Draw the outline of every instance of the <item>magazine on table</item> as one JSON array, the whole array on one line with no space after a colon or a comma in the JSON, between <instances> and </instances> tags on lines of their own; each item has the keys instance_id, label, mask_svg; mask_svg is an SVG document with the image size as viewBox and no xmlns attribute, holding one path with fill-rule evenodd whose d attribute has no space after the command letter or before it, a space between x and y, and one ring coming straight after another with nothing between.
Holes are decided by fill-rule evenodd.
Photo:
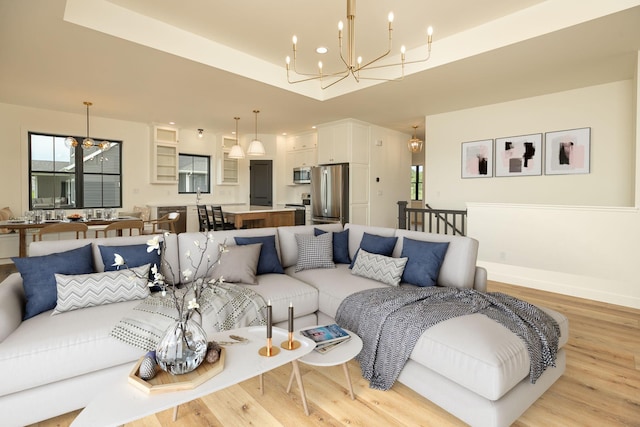
<instances>
[{"instance_id":1,"label":"magazine on table","mask_svg":"<svg viewBox=\"0 0 640 427\"><path fill-rule=\"evenodd\" d=\"M300 331L300 334L314 341L317 347L326 345L326 344L343 341L349 339L350 337L349 333L336 324L332 324L328 325L314 327Z\"/></svg>"},{"instance_id":2,"label":"magazine on table","mask_svg":"<svg viewBox=\"0 0 640 427\"><path fill-rule=\"evenodd\" d=\"M314 350L322 354L326 353L327 352L348 341L349 341L349 338L339 341L335 341L330 343L324 344L318 344L315 348Z\"/></svg>"}]
</instances>

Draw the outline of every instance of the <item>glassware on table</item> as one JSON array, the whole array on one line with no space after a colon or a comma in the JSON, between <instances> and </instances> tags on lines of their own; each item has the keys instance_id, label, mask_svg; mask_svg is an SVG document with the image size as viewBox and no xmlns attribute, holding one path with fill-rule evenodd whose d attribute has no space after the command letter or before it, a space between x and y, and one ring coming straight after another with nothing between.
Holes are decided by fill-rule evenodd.
<instances>
[{"instance_id":1,"label":"glassware on table","mask_svg":"<svg viewBox=\"0 0 640 427\"><path fill-rule=\"evenodd\" d=\"M159 367L165 371L175 375L183 374L193 371L204 361L207 350L207 340L206 333L198 323L192 319L176 321L166 330L157 347L156 352L156 357Z\"/></svg>"},{"instance_id":2,"label":"glassware on table","mask_svg":"<svg viewBox=\"0 0 640 427\"><path fill-rule=\"evenodd\" d=\"M43 223L44 219L43 211L41 210L36 210L35 212L34 210L33 223L34 223L38 224Z\"/></svg>"}]
</instances>

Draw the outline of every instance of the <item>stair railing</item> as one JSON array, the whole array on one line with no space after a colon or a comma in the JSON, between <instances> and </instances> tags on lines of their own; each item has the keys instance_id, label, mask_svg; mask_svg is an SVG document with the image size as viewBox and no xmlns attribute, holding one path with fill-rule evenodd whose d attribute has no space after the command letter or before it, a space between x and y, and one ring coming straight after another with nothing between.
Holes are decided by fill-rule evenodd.
<instances>
[{"instance_id":1,"label":"stair railing","mask_svg":"<svg viewBox=\"0 0 640 427\"><path fill-rule=\"evenodd\" d=\"M400 229L404 229L418 231L443 234L466 235L466 230L467 210L432 209L427 203L425 208L408 208L408 201L398 201L399 212L398 217L398 225Z\"/></svg>"}]
</instances>

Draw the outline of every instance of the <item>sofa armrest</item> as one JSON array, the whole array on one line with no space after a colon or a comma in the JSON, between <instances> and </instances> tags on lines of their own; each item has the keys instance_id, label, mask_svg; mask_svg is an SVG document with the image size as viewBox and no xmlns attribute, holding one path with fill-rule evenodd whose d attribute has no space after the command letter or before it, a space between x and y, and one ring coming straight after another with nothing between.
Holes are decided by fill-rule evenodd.
<instances>
[{"instance_id":1,"label":"sofa armrest","mask_svg":"<svg viewBox=\"0 0 640 427\"><path fill-rule=\"evenodd\" d=\"M473 288L479 291L483 291L483 292L487 290L487 273L486 269L482 267L476 266L475 271L474 281Z\"/></svg>"},{"instance_id":2,"label":"sofa armrest","mask_svg":"<svg viewBox=\"0 0 640 427\"><path fill-rule=\"evenodd\" d=\"M24 313L24 307L26 302L22 282L22 276L18 273L13 273L4 280L0 285L0 343L13 332L21 324Z\"/></svg>"}]
</instances>

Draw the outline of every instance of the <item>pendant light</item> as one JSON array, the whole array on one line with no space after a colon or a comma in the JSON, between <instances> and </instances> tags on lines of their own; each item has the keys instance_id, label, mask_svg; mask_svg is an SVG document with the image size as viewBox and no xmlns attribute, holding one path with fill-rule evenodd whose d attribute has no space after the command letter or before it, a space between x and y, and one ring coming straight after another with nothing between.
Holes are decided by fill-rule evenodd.
<instances>
[{"instance_id":1,"label":"pendant light","mask_svg":"<svg viewBox=\"0 0 640 427\"><path fill-rule=\"evenodd\" d=\"M239 121L240 117L233 117L236 122L236 142L233 146L229 152L228 157L228 158L233 159L241 159L245 158L245 154L242 148L239 144L238 119Z\"/></svg>"},{"instance_id":2,"label":"pendant light","mask_svg":"<svg viewBox=\"0 0 640 427\"><path fill-rule=\"evenodd\" d=\"M83 140L82 144L82 148L87 149L96 146L103 150L110 148L110 143L106 141L101 142L97 144L95 142L89 135L89 107L92 106L92 102L84 101L83 103L86 107L86 115L87 127L86 136ZM64 141L65 145L69 148L74 148L79 145L77 141L74 137L69 136Z\"/></svg>"},{"instance_id":3,"label":"pendant light","mask_svg":"<svg viewBox=\"0 0 640 427\"><path fill-rule=\"evenodd\" d=\"M418 126L414 124L413 129L414 127L414 132L413 136L408 142L408 149L413 153L417 153L423 150L423 141L417 138L416 135L416 130Z\"/></svg>"},{"instance_id":4,"label":"pendant light","mask_svg":"<svg viewBox=\"0 0 640 427\"><path fill-rule=\"evenodd\" d=\"M257 116L260 111L258 110L252 110L255 115L255 137L248 147L247 154L251 156L263 156L266 154L265 149L261 141L258 140L257 123Z\"/></svg>"}]
</instances>

